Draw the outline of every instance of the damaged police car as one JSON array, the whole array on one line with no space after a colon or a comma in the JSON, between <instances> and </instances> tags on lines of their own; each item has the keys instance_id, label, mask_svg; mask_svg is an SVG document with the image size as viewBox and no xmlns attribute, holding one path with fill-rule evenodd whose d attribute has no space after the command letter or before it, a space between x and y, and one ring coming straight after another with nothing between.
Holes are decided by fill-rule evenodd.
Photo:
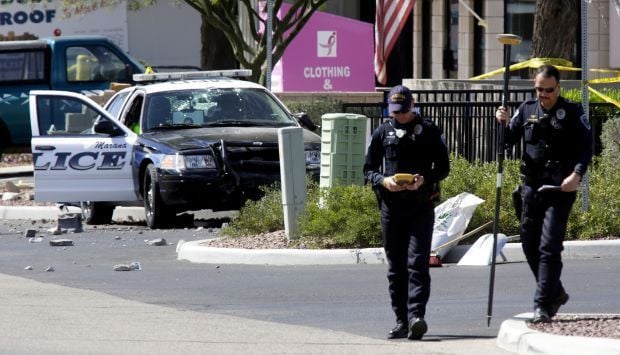
<instances>
[{"instance_id":1,"label":"damaged police car","mask_svg":"<svg viewBox=\"0 0 620 355\"><path fill-rule=\"evenodd\" d=\"M247 199L261 198L260 186L280 181L280 170L277 132L280 127L305 126L303 134L307 173L317 180L320 167L320 137L309 130L315 128L306 116L302 118L291 114L273 94L258 84L230 78L248 71L158 73L136 75L133 79L146 83L123 89L115 94L103 108L84 95L59 91L31 91L30 101L35 187L35 200L72 202L81 203L86 224L110 223L115 206L137 204L144 205L147 225L152 228L168 227L179 212L203 209L222 210L238 209Z\"/></svg>"}]
</instances>

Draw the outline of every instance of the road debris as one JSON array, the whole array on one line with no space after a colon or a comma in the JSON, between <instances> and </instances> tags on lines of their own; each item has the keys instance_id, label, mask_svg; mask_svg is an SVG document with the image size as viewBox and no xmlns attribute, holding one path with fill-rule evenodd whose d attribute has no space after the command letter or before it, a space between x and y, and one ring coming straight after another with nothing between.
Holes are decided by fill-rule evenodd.
<instances>
[{"instance_id":1,"label":"road debris","mask_svg":"<svg viewBox=\"0 0 620 355\"><path fill-rule=\"evenodd\" d=\"M147 244L151 246L164 246L168 244L164 238L156 238L158 239L154 239L146 242L148 243Z\"/></svg>"},{"instance_id":2,"label":"road debris","mask_svg":"<svg viewBox=\"0 0 620 355\"><path fill-rule=\"evenodd\" d=\"M118 264L113 266L114 271L134 271L132 270L140 271L142 270L141 266L139 262L132 262L129 264Z\"/></svg>"},{"instance_id":3,"label":"road debris","mask_svg":"<svg viewBox=\"0 0 620 355\"><path fill-rule=\"evenodd\" d=\"M77 213L65 213L58 216L58 225L57 229L62 230L62 229L71 230L75 233L79 233L83 231L82 222L82 218L81 214Z\"/></svg>"},{"instance_id":4,"label":"road debris","mask_svg":"<svg viewBox=\"0 0 620 355\"><path fill-rule=\"evenodd\" d=\"M50 246L73 246L74 244L74 242L72 240L68 239L56 239L48 241L50 242Z\"/></svg>"}]
</instances>

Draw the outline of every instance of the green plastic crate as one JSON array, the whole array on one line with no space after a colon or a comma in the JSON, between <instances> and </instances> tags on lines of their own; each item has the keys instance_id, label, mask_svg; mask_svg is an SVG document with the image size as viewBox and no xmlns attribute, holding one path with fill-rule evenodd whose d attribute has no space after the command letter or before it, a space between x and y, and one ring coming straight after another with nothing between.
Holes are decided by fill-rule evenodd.
<instances>
[{"instance_id":1,"label":"green plastic crate","mask_svg":"<svg viewBox=\"0 0 620 355\"><path fill-rule=\"evenodd\" d=\"M354 184L363 185L364 181L363 171L363 167L365 159L366 141L368 119L365 115L341 113L329 113L322 116L320 187L331 187L335 184Z\"/></svg>"}]
</instances>

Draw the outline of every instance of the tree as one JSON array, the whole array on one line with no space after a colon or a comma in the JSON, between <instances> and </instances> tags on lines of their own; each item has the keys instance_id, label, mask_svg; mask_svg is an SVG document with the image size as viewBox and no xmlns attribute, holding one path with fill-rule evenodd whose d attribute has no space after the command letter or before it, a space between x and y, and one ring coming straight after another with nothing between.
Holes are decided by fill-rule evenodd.
<instances>
[{"instance_id":1,"label":"tree","mask_svg":"<svg viewBox=\"0 0 620 355\"><path fill-rule=\"evenodd\" d=\"M568 60L574 61L575 46L580 28L580 0L537 0L535 13L532 46L533 57L538 58L562 58Z\"/></svg>"},{"instance_id":2,"label":"tree","mask_svg":"<svg viewBox=\"0 0 620 355\"><path fill-rule=\"evenodd\" d=\"M215 69L230 68L231 62L230 53L242 67L253 70L251 80L264 84L266 79L265 75L267 46L264 28L266 28L266 16L262 17L259 10L255 5L256 0L177 0L184 2L200 13L202 21L201 34L201 66L206 69ZM286 48L297 35L317 9L328 0L295 0L290 3L290 9L279 18L275 16L282 7L283 0L273 0L272 44L272 63L275 64L282 56ZM249 24L251 39L245 40L238 19L238 6L245 7L249 16ZM88 8L89 4L98 5L102 0L63 0L63 7L70 8L78 6L82 8ZM128 8L132 10L139 10L145 7L155 4L157 0L127 0ZM109 0L108 5L118 4L121 0ZM265 0L263 7L267 6ZM267 10L263 8L265 15Z\"/></svg>"}]
</instances>

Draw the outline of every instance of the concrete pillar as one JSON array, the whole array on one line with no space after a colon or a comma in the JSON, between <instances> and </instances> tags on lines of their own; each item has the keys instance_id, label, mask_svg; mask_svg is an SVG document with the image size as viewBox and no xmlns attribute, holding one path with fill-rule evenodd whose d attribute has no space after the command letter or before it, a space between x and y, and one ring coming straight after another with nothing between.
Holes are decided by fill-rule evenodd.
<instances>
[{"instance_id":1,"label":"concrete pillar","mask_svg":"<svg viewBox=\"0 0 620 355\"><path fill-rule=\"evenodd\" d=\"M457 75L458 79L467 79L473 76L474 70L474 40L473 32L478 20L461 4L459 4L458 45L458 66ZM465 0L465 3L472 9L474 5L474 0Z\"/></svg>"},{"instance_id":2,"label":"concrete pillar","mask_svg":"<svg viewBox=\"0 0 620 355\"><path fill-rule=\"evenodd\" d=\"M488 23L488 27L485 32L485 41L483 72L488 72L500 68L504 66L503 56L503 46L496 38L497 34L504 33L504 8L504 0L487 0L484 5L485 6L484 17ZM501 79L501 76L497 78Z\"/></svg>"},{"instance_id":3,"label":"concrete pillar","mask_svg":"<svg viewBox=\"0 0 620 355\"><path fill-rule=\"evenodd\" d=\"M436 79L441 79L445 78L445 72L443 68L443 51L446 45L445 20L445 2L450 0L434 0L432 3L432 19L431 26L432 30L431 39L431 78Z\"/></svg>"},{"instance_id":4,"label":"concrete pillar","mask_svg":"<svg viewBox=\"0 0 620 355\"><path fill-rule=\"evenodd\" d=\"M413 58L413 72L413 78L422 78L422 54L423 56L422 45L422 0L420 0L415 2L414 6L413 15Z\"/></svg>"}]
</instances>

